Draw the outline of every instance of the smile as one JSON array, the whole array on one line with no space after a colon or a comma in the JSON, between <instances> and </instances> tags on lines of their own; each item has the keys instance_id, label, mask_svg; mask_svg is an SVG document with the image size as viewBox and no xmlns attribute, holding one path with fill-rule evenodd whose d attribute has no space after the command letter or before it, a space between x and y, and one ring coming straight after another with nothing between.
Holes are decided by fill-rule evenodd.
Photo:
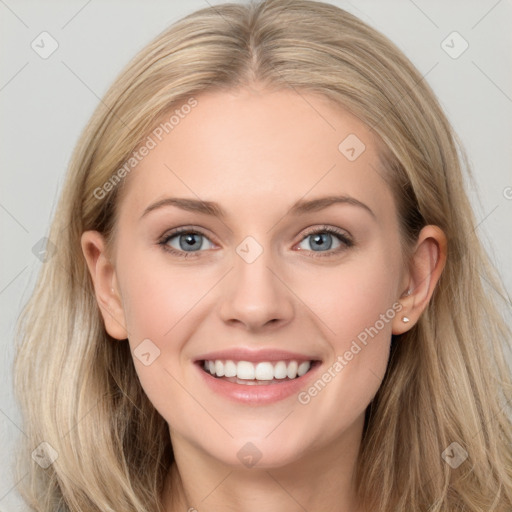
<instances>
[{"instance_id":1,"label":"smile","mask_svg":"<svg viewBox=\"0 0 512 512\"><path fill-rule=\"evenodd\" d=\"M265 350L249 350L241 348L219 351L198 356L194 362L201 380L213 395L247 406L259 406L268 405L297 396L300 391L306 388L319 372L323 362L316 356L271 349Z\"/></svg>"},{"instance_id":2,"label":"smile","mask_svg":"<svg viewBox=\"0 0 512 512\"><path fill-rule=\"evenodd\" d=\"M304 361L300 362L295 360L287 361L283 360L274 362L266 361L257 362L225 360L203 360L203 369L208 372L213 376L231 382L244 385L257 385L276 384L281 382L295 379L304 375L310 370L313 361Z\"/></svg>"}]
</instances>

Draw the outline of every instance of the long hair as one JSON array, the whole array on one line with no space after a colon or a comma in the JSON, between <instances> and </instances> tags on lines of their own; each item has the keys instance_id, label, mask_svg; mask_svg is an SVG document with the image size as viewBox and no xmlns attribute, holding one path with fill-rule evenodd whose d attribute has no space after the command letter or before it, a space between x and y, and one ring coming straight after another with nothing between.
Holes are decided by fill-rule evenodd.
<instances>
[{"instance_id":1,"label":"long hair","mask_svg":"<svg viewBox=\"0 0 512 512\"><path fill-rule=\"evenodd\" d=\"M163 116L205 91L224 90L259 82L270 88L320 93L365 122L382 141L381 155L398 209L404 247L428 224L438 225L448 237L447 263L430 302L416 325L408 333L394 337L387 373L367 412L357 470L357 490L367 510L386 512L512 511L512 424L505 407L512 399L512 385L505 355L510 345L510 331L500 308L501 283L475 232L476 222L465 190L463 171L470 172L463 148L428 84L401 51L388 39L352 15L332 5L304 0L269 0L262 3L218 5L195 12L171 26L146 47L125 68L99 104L76 146L48 237L56 251L42 267L34 292L19 318L15 384L27 436L19 456L24 498L35 511L153 512L161 509L160 496L174 457L168 427L141 388L127 343L117 342L106 333L79 240L83 231L94 229L109 237L114 229L121 186L106 187ZM447 462L455 454L467 453L467 459L456 468ZM33 449L50 465L44 470L31 455Z\"/></svg>"}]
</instances>

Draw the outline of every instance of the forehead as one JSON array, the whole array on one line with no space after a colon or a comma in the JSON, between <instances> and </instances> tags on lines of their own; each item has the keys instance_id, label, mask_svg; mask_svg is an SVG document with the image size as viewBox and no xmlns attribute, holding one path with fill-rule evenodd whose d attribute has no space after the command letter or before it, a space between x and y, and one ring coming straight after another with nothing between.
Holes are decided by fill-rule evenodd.
<instances>
[{"instance_id":1,"label":"forehead","mask_svg":"<svg viewBox=\"0 0 512 512\"><path fill-rule=\"evenodd\" d=\"M314 197L328 193L348 194L375 203L390 201L390 196L378 154L378 143L375 136L363 122L326 98L318 94L303 91L299 93L292 90L268 91L243 88L229 91L203 93L194 97L195 107L180 110L179 104L164 115L149 136L151 148L127 178L124 202L129 202L131 210L142 212L149 201L161 199L167 195L180 196L223 203L237 202L238 207L256 208L267 207L277 202L292 203L302 197Z\"/></svg>"}]
</instances>

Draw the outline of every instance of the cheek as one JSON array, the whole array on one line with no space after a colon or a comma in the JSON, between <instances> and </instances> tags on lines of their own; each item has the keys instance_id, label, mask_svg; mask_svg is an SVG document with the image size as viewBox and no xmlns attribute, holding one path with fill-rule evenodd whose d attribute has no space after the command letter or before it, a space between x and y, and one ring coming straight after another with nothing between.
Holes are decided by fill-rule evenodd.
<instances>
[{"instance_id":1,"label":"cheek","mask_svg":"<svg viewBox=\"0 0 512 512\"><path fill-rule=\"evenodd\" d=\"M319 274L312 285L306 288L302 285L299 292L314 312L323 333L323 341L327 341L331 355L320 378L323 382L318 382L301 396L301 403L307 404L312 401L327 414L334 409L346 412L339 416L340 420L353 417L363 412L379 388L387 367L392 330L392 322L402 307L396 299L397 284L400 273L399 252L380 250L370 251L343 264L328 274ZM315 399L317 395L322 395L322 399Z\"/></svg>"},{"instance_id":2,"label":"cheek","mask_svg":"<svg viewBox=\"0 0 512 512\"><path fill-rule=\"evenodd\" d=\"M135 253L129 258L121 258L118 267L122 283L123 306L129 336L134 341L146 338L160 340L169 336L177 324L190 313L201 298L212 286L207 273L188 267L168 264L160 254L152 251L137 259Z\"/></svg>"},{"instance_id":3,"label":"cheek","mask_svg":"<svg viewBox=\"0 0 512 512\"><path fill-rule=\"evenodd\" d=\"M362 334L361 339L368 328L375 326L387 338L391 333L391 320L395 315L397 306L396 297L397 283L400 276L400 268L398 257L395 251L389 251L389 256L385 256L386 252L381 249L355 255L345 262L336 267L316 273L313 280L305 269L303 274L297 274L294 278L294 290L297 294L315 314L326 335L336 353L350 345L350 341Z\"/></svg>"},{"instance_id":4,"label":"cheek","mask_svg":"<svg viewBox=\"0 0 512 512\"><path fill-rule=\"evenodd\" d=\"M122 252L123 244L119 243L121 257L115 262L123 300L123 306L129 341L135 365L141 384L149 398L162 415L167 416L169 396L173 396L173 400L189 399L178 382L183 382L182 365L191 363L185 359L183 350L200 322L198 318L215 306L213 299L215 285L219 278L219 270L204 266L200 269L191 265L170 264L162 254L152 250L142 249ZM135 243L125 242L124 247L135 247Z\"/></svg>"},{"instance_id":5,"label":"cheek","mask_svg":"<svg viewBox=\"0 0 512 512\"><path fill-rule=\"evenodd\" d=\"M207 279L200 279L197 272L175 266L166 265L162 257L145 253L145 261L134 252L128 257L120 258L118 264L119 278L130 347L133 357L135 366L142 388L154 406L170 424L180 423L180 414L185 410L195 410L195 405L182 386L183 377L180 367L182 363L182 350L191 334L193 327L190 321L200 308L197 308L198 302L212 286Z\"/></svg>"}]
</instances>

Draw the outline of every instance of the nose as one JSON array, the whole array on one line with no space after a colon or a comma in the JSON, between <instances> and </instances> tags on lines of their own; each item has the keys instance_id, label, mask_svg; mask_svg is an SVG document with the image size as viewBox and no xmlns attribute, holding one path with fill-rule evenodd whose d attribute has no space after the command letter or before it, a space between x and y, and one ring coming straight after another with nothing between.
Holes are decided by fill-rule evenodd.
<instances>
[{"instance_id":1,"label":"nose","mask_svg":"<svg viewBox=\"0 0 512 512\"><path fill-rule=\"evenodd\" d=\"M285 276L271 256L270 251L265 250L255 261L249 262L235 254L234 267L225 279L220 308L220 314L223 321L229 324L238 324L248 330L255 331L283 326L290 322L294 314L293 293L287 285Z\"/></svg>"}]
</instances>

